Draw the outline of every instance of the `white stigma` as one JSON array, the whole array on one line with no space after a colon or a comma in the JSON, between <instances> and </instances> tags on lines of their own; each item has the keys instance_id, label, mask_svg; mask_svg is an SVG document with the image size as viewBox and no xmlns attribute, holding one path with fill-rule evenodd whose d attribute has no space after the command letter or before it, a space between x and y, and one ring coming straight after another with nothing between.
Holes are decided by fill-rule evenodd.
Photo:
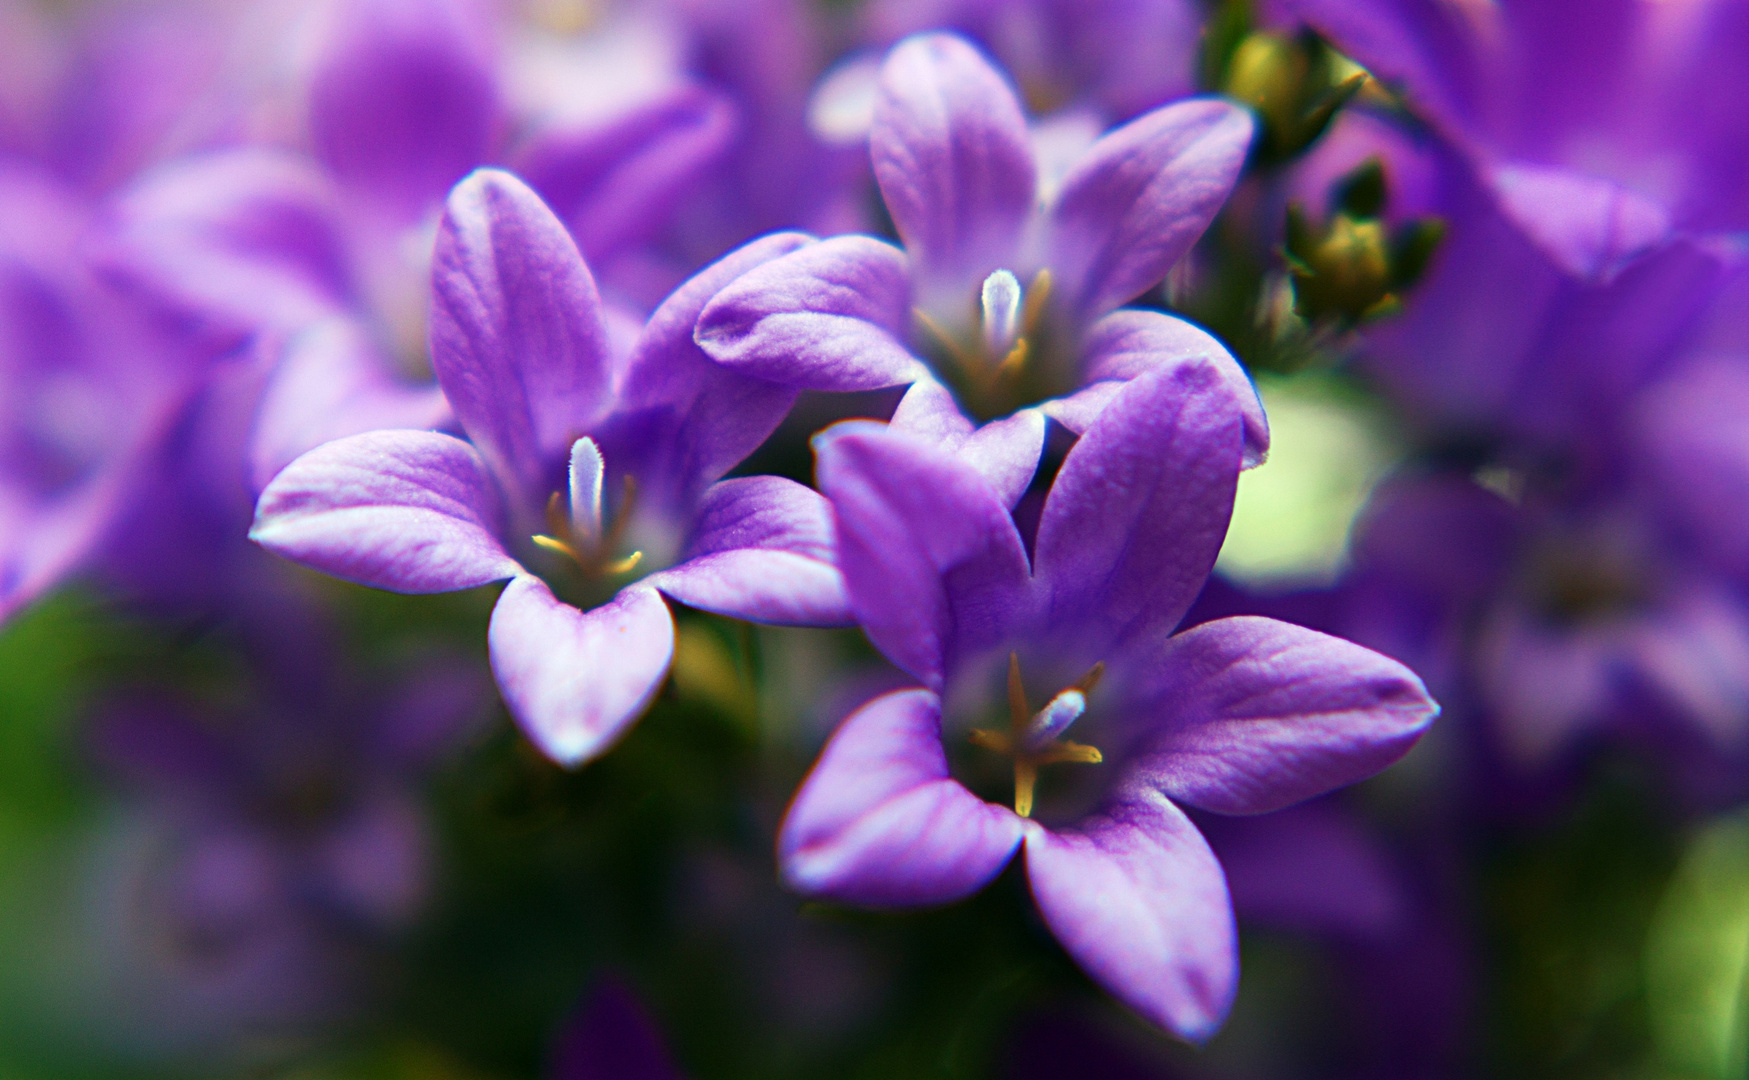
<instances>
[{"instance_id":1,"label":"white stigma","mask_svg":"<svg viewBox=\"0 0 1749 1080\"><path fill-rule=\"evenodd\" d=\"M1039 750L1057 738L1085 713L1086 699L1081 689L1069 688L1060 692L1042 709L1032 717L1021 740L1028 750Z\"/></svg>"},{"instance_id":2,"label":"white stigma","mask_svg":"<svg viewBox=\"0 0 1749 1080\"><path fill-rule=\"evenodd\" d=\"M989 275L983 283L981 293L981 307L984 342L987 355L998 362L1007 356L1020 337L1023 290L1021 284L1011 270L1001 269Z\"/></svg>"},{"instance_id":3,"label":"white stigma","mask_svg":"<svg viewBox=\"0 0 1749 1080\"><path fill-rule=\"evenodd\" d=\"M599 544L602 533L602 495L604 462L598 446L588 436L577 440L571 449L569 473L570 520L573 532L578 539L588 545Z\"/></svg>"}]
</instances>

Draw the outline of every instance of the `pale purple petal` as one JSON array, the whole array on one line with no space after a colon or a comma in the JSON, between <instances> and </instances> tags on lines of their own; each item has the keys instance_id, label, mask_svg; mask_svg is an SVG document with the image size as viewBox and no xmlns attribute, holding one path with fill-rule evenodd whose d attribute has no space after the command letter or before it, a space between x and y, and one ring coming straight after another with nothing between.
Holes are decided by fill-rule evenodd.
<instances>
[{"instance_id":1,"label":"pale purple petal","mask_svg":"<svg viewBox=\"0 0 1749 1080\"><path fill-rule=\"evenodd\" d=\"M1036 472L1043 449L1046 426L1046 416L1037 410L1023 410L1009 417L978 427L965 417L949 390L933 378L923 378L912 384L903 397L889 422L892 429L923 439L958 457L981 473L1007 506L1013 508L1025 493Z\"/></svg>"},{"instance_id":2,"label":"pale purple petal","mask_svg":"<svg viewBox=\"0 0 1749 1080\"><path fill-rule=\"evenodd\" d=\"M280 556L346 580L399 592L424 593L465 589L520 574L521 568L499 542L498 497L484 464L471 446L450 436L429 432L379 430L329 443L305 454L279 473L262 493L249 537Z\"/></svg>"},{"instance_id":3,"label":"pale purple petal","mask_svg":"<svg viewBox=\"0 0 1749 1080\"><path fill-rule=\"evenodd\" d=\"M1723 596L1715 581L1704 579L1686 583L1630 631L1625 647L1636 674L1664 701L1723 750L1737 752L1749 744L1749 616L1736 598Z\"/></svg>"},{"instance_id":4,"label":"pale purple petal","mask_svg":"<svg viewBox=\"0 0 1749 1080\"><path fill-rule=\"evenodd\" d=\"M721 481L706 492L684 563L645 579L647 584L690 606L740 619L769 624L824 626L846 625L853 622L843 580L835 564L834 528L831 507L821 495L795 482L770 475Z\"/></svg>"},{"instance_id":5,"label":"pale purple petal","mask_svg":"<svg viewBox=\"0 0 1749 1080\"><path fill-rule=\"evenodd\" d=\"M497 132L498 102L490 52L490 12L469 0L351 0L331 7L310 89L309 127L317 156L348 186L410 220L417 218L471 168L489 159Z\"/></svg>"},{"instance_id":6,"label":"pale purple petal","mask_svg":"<svg viewBox=\"0 0 1749 1080\"><path fill-rule=\"evenodd\" d=\"M926 303L941 292L963 292L1014 258L1033 204L1035 172L1024 113L1011 85L973 45L954 34L934 33L910 37L894 48L883 65L869 143L873 167L887 207L924 286Z\"/></svg>"},{"instance_id":7,"label":"pale purple petal","mask_svg":"<svg viewBox=\"0 0 1749 1080\"><path fill-rule=\"evenodd\" d=\"M1219 814L1252 814L1272 811L1371 776L1403 756L1439 712L1418 678L1402 664L1360 646L1295 625L1261 617L1241 616L1207 622L1172 638L1126 701L1124 722L1146 729L1141 755L1126 767L1128 781L1155 788L1178 801Z\"/></svg>"},{"instance_id":8,"label":"pale purple petal","mask_svg":"<svg viewBox=\"0 0 1749 1080\"><path fill-rule=\"evenodd\" d=\"M1087 662L1103 659L1121 641L1143 647L1175 628L1202 587L1225 536L1241 464L1243 417L1226 380L1213 364L1193 361L1155 370L1131 380L1072 448L1045 503L1037 535L1035 569L1050 596L1050 631L1064 647L1088 651Z\"/></svg>"},{"instance_id":9,"label":"pale purple petal","mask_svg":"<svg viewBox=\"0 0 1749 1080\"><path fill-rule=\"evenodd\" d=\"M566 767L576 766L607 751L645 711L666 676L673 654L674 629L671 615L657 591L642 584L626 587L609 603L585 612L557 599L541 579L524 574L511 580L495 606L487 635L492 669L511 715L542 752Z\"/></svg>"},{"instance_id":10,"label":"pale purple petal","mask_svg":"<svg viewBox=\"0 0 1749 1080\"><path fill-rule=\"evenodd\" d=\"M1088 322L1155 286L1203 234L1230 193L1247 154L1255 125L1247 111L1227 101L1197 98L1155 110L1103 136L1067 179L1053 209L1049 259L1070 309L1077 321Z\"/></svg>"},{"instance_id":11,"label":"pale purple petal","mask_svg":"<svg viewBox=\"0 0 1749 1080\"><path fill-rule=\"evenodd\" d=\"M869 422L850 422L816 437L818 486L832 502L838 523L839 557L855 614L872 642L898 666L938 692L956 661L995 646L1012 633L1030 601L1027 558L1011 516L988 483L974 469L928 444Z\"/></svg>"},{"instance_id":12,"label":"pale purple petal","mask_svg":"<svg viewBox=\"0 0 1749 1080\"><path fill-rule=\"evenodd\" d=\"M240 338L260 328L292 328L351 306L353 295L336 195L329 181L306 160L280 151L252 148L196 155L156 168L124 192L111 210L113 227L105 258L110 272L153 300L179 321L219 338Z\"/></svg>"},{"instance_id":13,"label":"pale purple petal","mask_svg":"<svg viewBox=\"0 0 1749 1080\"><path fill-rule=\"evenodd\" d=\"M1035 824L1027 829L1025 861L1032 892L1045 921L1065 949L1094 980L1145 1019L1191 1041L1200 1042L1213 1035L1228 1014L1238 983L1237 938L1231 904L1221 867L1194 825L1163 796L1147 790L1122 790L1104 809L1070 828L1054 831Z\"/></svg>"},{"instance_id":14,"label":"pale purple petal","mask_svg":"<svg viewBox=\"0 0 1749 1080\"><path fill-rule=\"evenodd\" d=\"M601 442L613 465L638 475L644 497L672 500L674 515L687 512L702 488L728 472L769 437L794 403L794 388L742 374L714 362L694 343L693 332L701 310L725 286L752 269L813 242L800 233L779 233L756 239L703 270L675 290L650 317L629 357L616 415L601 434Z\"/></svg>"},{"instance_id":15,"label":"pale purple petal","mask_svg":"<svg viewBox=\"0 0 1749 1080\"><path fill-rule=\"evenodd\" d=\"M696 341L713 359L742 373L806 389L843 391L874 389L912 382L928 370L904 345L912 319L909 280L905 253L873 237L850 235L825 240L759 266L735 280L706 305L697 324Z\"/></svg>"},{"instance_id":16,"label":"pale purple petal","mask_svg":"<svg viewBox=\"0 0 1749 1080\"><path fill-rule=\"evenodd\" d=\"M950 777L941 740L939 699L925 690L904 690L879 697L845 719L796 795L779 832L778 851L784 883L804 895L873 907L912 906L947 903L977 892L1004 868L1021 841L1023 821L1007 808L983 802Z\"/></svg>"},{"instance_id":17,"label":"pale purple petal","mask_svg":"<svg viewBox=\"0 0 1749 1080\"><path fill-rule=\"evenodd\" d=\"M332 440L379 429L438 429L453 421L447 401L435 383L416 383L396 377L389 360L376 348L363 327L352 321L338 318L317 323L287 341L276 369L264 389L251 451L253 483L257 492L298 455Z\"/></svg>"},{"instance_id":18,"label":"pale purple petal","mask_svg":"<svg viewBox=\"0 0 1749 1080\"><path fill-rule=\"evenodd\" d=\"M516 169L568 225L587 259L598 265L627 246L655 238L678 204L728 151L739 128L734 105L719 92L686 84L650 103L615 116L611 121L580 128L557 127L535 133L516 159Z\"/></svg>"},{"instance_id":19,"label":"pale purple petal","mask_svg":"<svg viewBox=\"0 0 1749 1080\"><path fill-rule=\"evenodd\" d=\"M524 183L501 170L480 170L467 177L450 195L438 234L432 268L431 346L433 368L459 420L486 457L523 497L543 504L548 490L556 490L569 446L611 407L612 360L595 284L572 239L554 215Z\"/></svg>"},{"instance_id":20,"label":"pale purple petal","mask_svg":"<svg viewBox=\"0 0 1749 1080\"><path fill-rule=\"evenodd\" d=\"M1568 273L1588 281L1605 280L1628 261L1670 236L1672 222L1666 209L1609 181L1567 170L1520 164L1494 166L1486 176L1503 212L1528 235L1540 250Z\"/></svg>"}]
</instances>

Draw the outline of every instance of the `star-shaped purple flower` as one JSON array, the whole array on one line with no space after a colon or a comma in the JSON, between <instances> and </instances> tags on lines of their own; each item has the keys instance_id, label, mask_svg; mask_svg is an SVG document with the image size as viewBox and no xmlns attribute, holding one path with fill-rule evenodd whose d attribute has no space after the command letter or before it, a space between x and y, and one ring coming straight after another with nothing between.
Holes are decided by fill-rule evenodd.
<instances>
[{"instance_id":1,"label":"star-shaped purple flower","mask_svg":"<svg viewBox=\"0 0 1749 1080\"><path fill-rule=\"evenodd\" d=\"M854 611L877 648L922 685L871 700L841 725L793 802L778 839L783 876L794 889L812 896L877 907L946 903L978 891L1024 847L1027 877L1045 922L1089 975L1148 1019L1192 1041L1209 1037L1225 1016L1236 988L1237 958L1231 903L1219 863L1178 804L1224 815L1265 813L1370 775L1393 762L1413 744L1438 711L1417 677L1398 663L1356 645L1289 624L1251 616L1218 620L1173 634L1211 568L1225 532L1243 454L1245 420L1222 373L1210 362L1144 373L1120 389L1070 452L1047 497L1031 549L997 494L972 466L920 439L860 421L819 437L818 482L836 511L842 568Z\"/></svg>"},{"instance_id":2,"label":"star-shaped purple flower","mask_svg":"<svg viewBox=\"0 0 1749 1080\"><path fill-rule=\"evenodd\" d=\"M512 714L547 754L572 765L602 753L640 715L664 679L673 651L673 624L661 593L698 608L758 621L822 626L848 621L826 503L804 486L772 476L719 480L774 429L793 402L794 390L727 372L700 353L690 338L699 308L728 280L806 241L781 234L742 249L684 284L655 313L626 361L615 362L592 277L565 228L532 191L508 173L483 169L456 186L440 226L433 268L432 358L437 378L471 442L430 431L375 431L327 443L295 460L261 494L252 537L278 554L351 581L407 593L443 592L509 579L488 630L493 670Z\"/></svg>"},{"instance_id":3,"label":"star-shaped purple flower","mask_svg":"<svg viewBox=\"0 0 1749 1080\"><path fill-rule=\"evenodd\" d=\"M1220 344L1196 327L1158 312L1113 310L1159 283L1204 231L1228 196L1247 153L1253 127L1248 112L1226 101L1196 98L1157 109L1100 137L1064 170L1041 169L1020 103L1004 75L963 38L939 33L909 37L892 50L882 70L870 144L874 173L904 248L862 234L834 237L763 265L726 288L702 313L696 339L714 360L748 374L808 389L847 391L914 384L916 393L945 399L944 384L969 414L984 421L1042 401L1041 411L1018 419L1013 439L1037 458L1047 415L1079 433L1123 382L1149 367L1189 357L1226 356ZM1261 414L1250 425L1252 457L1261 457ZM895 424L915 428L903 407Z\"/></svg>"}]
</instances>

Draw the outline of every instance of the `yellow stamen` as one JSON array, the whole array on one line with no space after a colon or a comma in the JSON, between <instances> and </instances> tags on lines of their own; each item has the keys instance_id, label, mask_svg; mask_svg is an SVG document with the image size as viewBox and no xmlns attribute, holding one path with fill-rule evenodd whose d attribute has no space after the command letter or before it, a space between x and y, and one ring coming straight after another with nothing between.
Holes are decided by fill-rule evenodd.
<instances>
[{"instance_id":1,"label":"yellow stamen","mask_svg":"<svg viewBox=\"0 0 1749 1080\"><path fill-rule=\"evenodd\" d=\"M616 575L628 572L634 568L642 561L643 551L636 551L621 559L601 564L601 572L605 575Z\"/></svg>"},{"instance_id":2,"label":"yellow stamen","mask_svg":"<svg viewBox=\"0 0 1749 1080\"><path fill-rule=\"evenodd\" d=\"M577 561L581 561L576 551L566 542L544 534L537 534L532 537L533 542L541 548L561 554Z\"/></svg>"},{"instance_id":3,"label":"yellow stamen","mask_svg":"<svg viewBox=\"0 0 1749 1080\"><path fill-rule=\"evenodd\" d=\"M1023 313L1023 332L1028 335L1034 334L1043 315L1045 305L1051 294L1054 280L1048 268L1040 268L1026 292Z\"/></svg>"},{"instance_id":4,"label":"yellow stamen","mask_svg":"<svg viewBox=\"0 0 1749 1080\"><path fill-rule=\"evenodd\" d=\"M920 308L914 308L913 313L918 322L928 331L949 354L962 370L970 371L976 368L976 361L949 332Z\"/></svg>"},{"instance_id":5,"label":"yellow stamen","mask_svg":"<svg viewBox=\"0 0 1749 1080\"><path fill-rule=\"evenodd\" d=\"M1010 732L973 729L968 738L975 745L1013 758L1014 790L1014 810L1020 817L1031 817L1039 766L1058 763L1100 764L1104 755L1095 747L1056 738L1037 750L1026 749L1023 734L1031 718L1017 652L1011 652L1007 674L1007 691L1010 714ZM1074 687L1087 695L1100 680L1105 669L1102 662L1094 665Z\"/></svg>"}]
</instances>

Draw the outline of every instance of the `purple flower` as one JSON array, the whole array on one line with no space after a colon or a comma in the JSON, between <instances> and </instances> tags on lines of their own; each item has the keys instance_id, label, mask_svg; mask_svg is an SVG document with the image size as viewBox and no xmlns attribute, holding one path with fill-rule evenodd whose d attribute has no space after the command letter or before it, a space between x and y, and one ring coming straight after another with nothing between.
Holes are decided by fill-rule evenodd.
<instances>
[{"instance_id":1,"label":"purple flower","mask_svg":"<svg viewBox=\"0 0 1749 1080\"><path fill-rule=\"evenodd\" d=\"M778 839L783 876L793 888L812 896L877 907L946 903L981 889L1024 847L1027 877L1043 917L1066 949L1101 984L1149 1020L1193 1041L1210 1036L1230 1006L1237 976L1233 917L1220 865L1177 803L1225 815L1265 813L1372 774L1404 754L1437 713L1417 678L1396 662L1337 639L1265 618L1222 619L1173 635L1209 572L1224 535L1244 451L1246 419L1222 371L1208 361L1140 374L1117 393L1068 454L1044 504L1031 550L996 491L970 466L911 436L861 422L819 437L819 480L837 515L841 564L855 613L875 646L922 685L872 700L842 723L793 802Z\"/></svg>"},{"instance_id":2,"label":"purple flower","mask_svg":"<svg viewBox=\"0 0 1749 1080\"><path fill-rule=\"evenodd\" d=\"M1090 103L1112 118L1125 119L1172 99L1194 93L1203 10L1184 0L1029 0L1017 3L1000 0L877 0L864 8L869 35L879 42L889 43L908 33L937 28L963 32L1001 60L1014 73L1029 103L1041 114L1068 103Z\"/></svg>"},{"instance_id":3,"label":"purple flower","mask_svg":"<svg viewBox=\"0 0 1749 1080\"><path fill-rule=\"evenodd\" d=\"M1739 3L1717 0L1671 9L1638 0L1474 7L1423 0L1290 0L1288 6L1375 74L1401 87L1411 104L1460 147L1505 213L1557 262L1576 276L1605 276L1625 259L1681 230L1731 230L1749 225L1749 204L1735 179L1749 162L1749 128L1742 57L1749 46L1749 17Z\"/></svg>"},{"instance_id":4,"label":"purple flower","mask_svg":"<svg viewBox=\"0 0 1749 1080\"><path fill-rule=\"evenodd\" d=\"M673 648L673 623L660 593L702 609L759 621L814 625L847 621L841 578L832 564L832 526L824 500L799 484L770 476L717 481L777 427L795 391L724 371L704 357L690 339L698 310L726 281L807 241L780 234L743 249L687 282L657 310L626 361L615 358L592 278L568 233L535 194L509 174L484 169L462 182L450 196L434 256L432 354L436 376L471 442L431 431L375 431L329 443L300 457L263 490L251 536L280 555L355 582L410 593L443 592L510 579L493 613L488 639L493 667L511 713L545 752L570 765L602 753L640 715L666 676ZM582 606L560 600L541 573Z\"/></svg>"},{"instance_id":5,"label":"purple flower","mask_svg":"<svg viewBox=\"0 0 1749 1080\"><path fill-rule=\"evenodd\" d=\"M91 210L53 180L28 167L0 166L0 623L83 565L99 550L141 477L145 457L165 436L179 404L195 383L199 370L174 351L140 314L102 285L79 252L91 233Z\"/></svg>"},{"instance_id":6,"label":"purple flower","mask_svg":"<svg viewBox=\"0 0 1749 1080\"><path fill-rule=\"evenodd\" d=\"M913 393L945 399L938 384L949 386L970 415L986 420L1043 400L1040 411L1015 421L1035 463L1047 415L1080 432L1124 381L1156 365L1226 355L1219 343L1191 325L1156 312L1112 310L1157 284L1203 232L1235 183L1253 128L1244 110L1219 100L1191 100L1156 110L1098 139L1064 172L1041 177L1020 103L1004 77L977 50L956 35L928 34L902 41L884 62L870 145L875 174L904 248L867 236L836 236L763 265L726 287L702 312L696 339L713 358L737 371L808 389L845 391L913 384ZM1248 455L1261 457L1263 423L1257 412L1249 429ZM901 405L898 426L918 429ZM1245 378L1229 360L1228 377Z\"/></svg>"}]
</instances>

